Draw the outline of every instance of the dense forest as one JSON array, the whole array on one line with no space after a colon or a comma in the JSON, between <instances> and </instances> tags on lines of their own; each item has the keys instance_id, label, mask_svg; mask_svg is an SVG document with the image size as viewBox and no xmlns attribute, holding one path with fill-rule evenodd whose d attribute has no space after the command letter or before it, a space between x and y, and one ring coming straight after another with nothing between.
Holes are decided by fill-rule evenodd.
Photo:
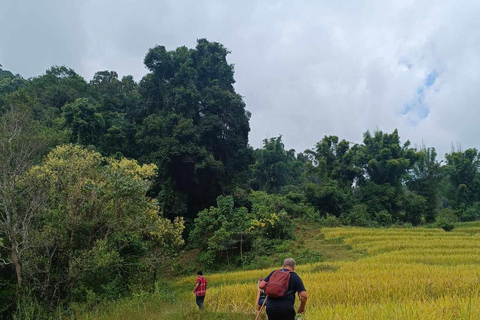
<instances>
[{"instance_id":1,"label":"dense forest","mask_svg":"<svg viewBox=\"0 0 480 320\"><path fill-rule=\"evenodd\" d=\"M223 266L245 266L268 252L269 247L292 238L295 221L300 220L327 226L350 225L371 227L427 225L452 230L456 221L480 220L480 155L476 149L454 149L439 160L434 148L411 146L409 142L401 142L399 132L365 131L362 144L355 144L334 136L319 137L317 145L300 153L285 147L281 136L264 140L263 147L255 150L248 143L250 114L240 94L235 92L234 67L227 60L228 50L221 44L200 39L193 50L182 46L170 52L164 46L155 46L146 53L144 63L149 72L137 83L132 76L119 77L115 71L98 71L89 82L66 66L53 66L42 75L28 79L0 68L0 318L46 317L57 309L121 298L139 290L151 290L164 272L164 266L186 248L198 252L195 262L208 270Z\"/></svg>"}]
</instances>

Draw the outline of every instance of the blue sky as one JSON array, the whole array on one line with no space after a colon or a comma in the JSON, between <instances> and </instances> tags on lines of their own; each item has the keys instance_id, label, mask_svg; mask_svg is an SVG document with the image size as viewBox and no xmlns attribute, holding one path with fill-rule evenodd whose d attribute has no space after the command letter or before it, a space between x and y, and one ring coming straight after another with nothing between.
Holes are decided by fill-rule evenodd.
<instances>
[{"instance_id":1,"label":"blue sky","mask_svg":"<svg viewBox=\"0 0 480 320\"><path fill-rule=\"evenodd\" d=\"M425 100L426 91L430 89L435 82L438 75L436 71L431 71L427 76L424 83L421 87L418 87L413 98L411 102L405 104L403 109L401 113L403 115L414 114L415 119L411 119L410 124L415 127L418 123L426 118L430 112L429 107Z\"/></svg>"}]
</instances>

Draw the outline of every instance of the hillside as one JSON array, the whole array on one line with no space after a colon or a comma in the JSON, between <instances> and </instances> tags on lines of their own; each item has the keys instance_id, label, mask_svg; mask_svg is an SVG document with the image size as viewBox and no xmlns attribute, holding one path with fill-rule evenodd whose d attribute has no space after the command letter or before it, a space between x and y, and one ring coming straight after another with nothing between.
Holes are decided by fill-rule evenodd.
<instances>
[{"instance_id":1,"label":"hillside","mask_svg":"<svg viewBox=\"0 0 480 320\"><path fill-rule=\"evenodd\" d=\"M296 270L305 282L309 296L306 318L310 320L321 319L476 319L476 313L480 306L478 294L480 287L480 223L463 223L451 232L446 232L440 229L419 228L385 229L351 228L331 228L317 229L306 227L298 229L300 236L293 248L303 248L324 254L322 262L299 265ZM156 296L142 294L131 300L119 302L78 318L86 319L254 319L253 308L256 280L260 276L265 276L272 268L207 275L209 282L209 289L206 301L206 311L201 313L195 310L191 289L195 276L186 277L167 283L159 284Z\"/></svg>"}]
</instances>

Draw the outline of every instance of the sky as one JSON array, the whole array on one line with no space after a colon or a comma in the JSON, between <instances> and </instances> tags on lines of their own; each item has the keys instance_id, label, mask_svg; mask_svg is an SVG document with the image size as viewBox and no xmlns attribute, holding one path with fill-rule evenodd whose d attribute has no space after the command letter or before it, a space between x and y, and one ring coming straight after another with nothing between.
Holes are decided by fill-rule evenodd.
<instances>
[{"instance_id":1,"label":"sky","mask_svg":"<svg viewBox=\"0 0 480 320\"><path fill-rule=\"evenodd\" d=\"M198 38L204 38L221 43L231 51L227 61L235 65L236 92L243 96L248 110L252 113L250 143L255 148L262 146L263 139L282 135L286 148L300 152L311 148L326 135L333 135L360 144L365 130L391 132L397 127L402 141L410 140L413 146L435 147L440 157L454 147L480 149L480 32L480 1L408 0L267 1L161 0L68 0L0 0L0 63L4 68L27 78L40 75L53 65L65 65L72 68L89 82L96 71L115 70L120 76L131 74L138 82L147 72L142 61L149 48L162 44L171 50L181 46L194 47Z\"/></svg>"}]
</instances>

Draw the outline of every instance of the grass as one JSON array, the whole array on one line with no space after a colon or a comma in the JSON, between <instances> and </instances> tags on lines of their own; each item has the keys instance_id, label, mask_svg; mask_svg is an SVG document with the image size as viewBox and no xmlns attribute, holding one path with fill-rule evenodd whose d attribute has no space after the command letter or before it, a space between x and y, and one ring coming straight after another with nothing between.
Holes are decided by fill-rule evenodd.
<instances>
[{"instance_id":1,"label":"grass","mask_svg":"<svg viewBox=\"0 0 480 320\"><path fill-rule=\"evenodd\" d=\"M224 273L208 274L209 287L206 300L206 310L200 312L196 308L191 290L195 280L195 275L172 280L173 288L165 290L166 285L160 285L154 295L142 294L133 298L112 303L88 313L77 313L77 319L226 319L254 319L253 306L256 290L256 279L267 274L287 256L295 257L299 263L297 271L304 281L309 295L306 320L327 319L337 320L364 319L479 319L480 303L480 222L460 224L451 232L431 228L383 229L353 228L328 228L320 229L311 225L300 226L297 230L297 239L286 243L275 251L268 261L276 264L257 269Z\"/></svg>"}]
</instances>

